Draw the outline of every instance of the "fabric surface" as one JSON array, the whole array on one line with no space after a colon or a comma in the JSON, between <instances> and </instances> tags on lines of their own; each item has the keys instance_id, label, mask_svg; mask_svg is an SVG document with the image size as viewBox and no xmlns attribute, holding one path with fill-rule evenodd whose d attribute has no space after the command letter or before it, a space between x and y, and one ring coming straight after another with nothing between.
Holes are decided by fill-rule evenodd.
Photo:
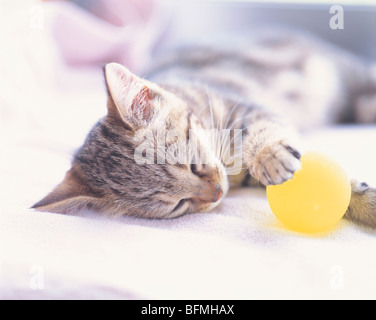
<instances>
[{"instance_id":1,"label":"fabric surface","mask_svg":"<svg viewBox=\"0 0 376 320\"><path fill-rule=\"evenodd\" d=\"M219 207L208 213L192 214L170 220L148 220L125 217L110 219L88 212L73 216L36 212L26 208L44 195L63 175L69 164L70 151L52 145L17 141L7 147L2 159L0 247L1 259L0 298L57 298L61 299L102 298L213 299L290 298L374 298L376 260L372 252L376 242L376 231L357 226L347 221L341 221L336 229L329 233L317 235L304 235L290 232L284 229L271 213L262 189L243 188L231 191ZM373 168L376 155L369 150L376 137L376 130L372 128L342 128L321 131L308 138L309 145L336 156L349 172L368 177L367 182L376 184L376 177Z\"/></svg>"},{"instance_id":2,"label":"fabric surface","mask_svg":"<svg viewBox=\"0 0 376 320\"><path fill-rule=\"evenodd\" d=\"M10 43L6 65L1 58L0 127L0 299L219 299L286 298L375 298L376 276L376 260L373 251L376 245L376 231L342 220L333 232L317 235L303 235L285 230L272 214L267 203L264 190L248 188L232 190L219 206L209 213L191 214L171 220L149 220L124 217L113 219L102 217L92 212L84 212L76 216L72 216L38 212L28 209L62 180L75 149L80 146L88 130L105 112L105 89L100 68L92 67L71 68L60 61L53 48L47 45L49 38L44 33L33 33L34 49L24 48L18 38ZM351 176L376 186L376 173L374 169L376 132L375 126L362 127L346 126L319 130L305 137L307 149L316 149L327 153L337 159Z\"/></svg>"}]
</instances>

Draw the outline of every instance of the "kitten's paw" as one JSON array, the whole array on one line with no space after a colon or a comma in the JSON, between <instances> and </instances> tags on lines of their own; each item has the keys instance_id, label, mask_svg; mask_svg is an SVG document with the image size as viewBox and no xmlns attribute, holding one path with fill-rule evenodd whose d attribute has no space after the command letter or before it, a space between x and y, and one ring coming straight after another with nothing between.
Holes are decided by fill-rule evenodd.
<instances>
[{"instance_id":1,"label":"kitten's paw","mask_svg":"<svg viewBox=\"0 0 376 320\"><path fill-rule=\"evenodd\" d=\"M376 189L369 186L364 182L360 183L352 179L351 184L352 190L352 194L350 204L345 216L345 217L354 221L371 227L376 228Z\"/></svg>"},{"instance_id":2,"label":"kitten's paw","mask_svg":"<svg viewBox=\"0 0 376 320\"><path fill-rule=\"evenodd\" d=\"M250 167L250 173L264 185L271 185L280 184L292 178L295 171L301 168L300 158L301 156L300 152L296 149L287 144L281 143L275 143L275 144L267 146L260 150L255 156Z\"/></svg>"}]
</instances>

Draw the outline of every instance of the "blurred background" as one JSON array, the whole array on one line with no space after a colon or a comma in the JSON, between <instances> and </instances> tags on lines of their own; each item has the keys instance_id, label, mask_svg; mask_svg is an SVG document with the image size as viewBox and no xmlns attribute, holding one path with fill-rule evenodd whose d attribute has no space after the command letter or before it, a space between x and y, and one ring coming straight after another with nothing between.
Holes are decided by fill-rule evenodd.
<instances>
[{"instance_id":1,"label":"blurred background","mask_svg":"<svg viewBox=\"0 0 376 320\"><path fill-rule=\"evenodd\" d=\"M367 59L376 59L376 10L375 1L358 0L332 1L305 1L199 0L74 0L70 1L0 0L0 33L1 37L0 64L0 124L2 129L6 128L15 117L25 125L42 128L49 123L73 120L75 110L58 109L54 104L68 104L75 92L85 100L85 88L91 91L100 90L95 98L102 111L93 106L88 108L86 116L96 119L105 112L103 84L100 68L104 63L115 61L124 64L132 71L142 75L146 74L156 52L161 52L169 47L193 42L220 41L241 35L251 36L265 28L289 26L312 32ZM335 5L341 5L344 13L344 25L342 29L331 29L329 23L331 17L330 8ZM41 108L46 117L42 122L35 118Z\"/></svg>"},{"instance_id":2,"label":"blurred background","mask_svg":"<svg viewBox=\"0 0 376 320\"><path fill-rule=\"evenodd\" d=\"M2 180L11 183L17 177L35 182L35 172L39 172L38 179L43 190L24 201L28 204L60 180L66 170L56 170L59 164L67 170L74 150L81 145L89 129L98 119L106 114L106 97L102 69L103 64L114 61L124 64L132 71L142 76L146 75L155 55L169 48L193 42L224 41L232 37L249 36L270 27L292 27L309 31L369 60L376 59L376 10L375 1L356 0L336 1L263 1L241 0L236 1L222 0L76 0L72 1L0 0L0 121L1 165ZM334 5L340 5L344 13L344 26L339 29L332 29L329 24L331 17L330 8ZM9 191L20 187L8 185L0 195L6 198Z\"/></svg>"}]
</instances>

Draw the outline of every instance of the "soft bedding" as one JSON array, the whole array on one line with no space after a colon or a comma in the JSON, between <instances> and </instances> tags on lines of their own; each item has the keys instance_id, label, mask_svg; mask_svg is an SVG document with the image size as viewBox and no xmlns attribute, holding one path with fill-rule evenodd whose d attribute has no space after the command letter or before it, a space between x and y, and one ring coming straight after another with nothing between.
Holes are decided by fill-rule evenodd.
<instances>
[{"instance_id":1,"label":"soft bedding","mask_svg":"<svg viewBox=\"0 0 376 320\"><path fill-rule=\"evenodd\" d=\"M34 146L21 142L7 149L6 167L1 170L2 182L1 221L0 229L1 261L0 295L2 299L23 298L48 298L71 299L91 298L148 299L236 299L271 298L374 298L376 260L373 253L376 242L376 232L343 220L331 233L310 236L289 232L282 227L270 212L263 190L246 188L231 191L221 205L210 213L191 214L171 220L148 220L126 217L112 219L101 217L89 212L74 216L35 212L27 209L32 202L49 190L68 166L70 150L53 149L53 145ZM375 153L369 150L376 137L376 130L372 128L340 128L317 132L308 139L314 147L335 155L352 174L365 177L369 182L376 183L373 167L376 157Z\"/></svg>"}]
</instances>

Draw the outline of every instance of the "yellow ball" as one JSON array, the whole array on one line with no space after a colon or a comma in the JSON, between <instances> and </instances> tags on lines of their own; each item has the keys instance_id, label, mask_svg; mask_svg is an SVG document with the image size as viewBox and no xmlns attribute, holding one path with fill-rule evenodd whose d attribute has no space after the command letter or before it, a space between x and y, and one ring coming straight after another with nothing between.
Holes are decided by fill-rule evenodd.
<instances>
[{"instance_id":1,"label":"yellow ball","mask_svg":"<svg viewBox=\"0 0 376 320\"><path fill-rule=\"evenodd\" d=\"M267 198L271 209L275 216L290 230L301 232L310 233L326 231L332 228L344 215L349 205L351 196L351 184L345 172L338 163L329 157L321 153L311 151L304 154L301 158L301 169L295 172L293 178L279 185L271 185L267 187Z\"/></svg>"}]
</instances>

